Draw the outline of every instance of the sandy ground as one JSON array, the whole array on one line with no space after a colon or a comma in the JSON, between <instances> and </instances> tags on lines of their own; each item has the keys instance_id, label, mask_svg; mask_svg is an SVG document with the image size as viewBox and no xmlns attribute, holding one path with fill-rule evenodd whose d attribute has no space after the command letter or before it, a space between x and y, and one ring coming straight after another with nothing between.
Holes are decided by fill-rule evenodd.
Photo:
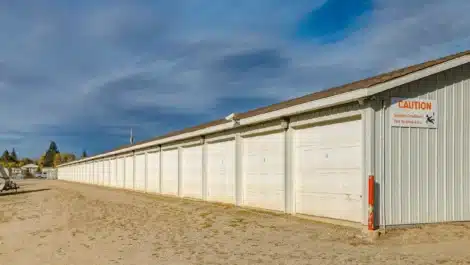
<instances>
[{"instance_id":1,"label":"sandy ground","mask_svg":"<svg viewBox=\"0 0 470 265\"><path fill-rule=\"evenodd\" d=\"M375 243L366 242L359 230L318 223L289 216L264 213L226 206L144 194L58 181L38 180L21 181L22 190L16 194L0 194L0 264L30 265L35 264L84 264L88 265L125 264L328 264L470 264L470 224L436 225L390 232Z\"/></svg>"}]
</instances>

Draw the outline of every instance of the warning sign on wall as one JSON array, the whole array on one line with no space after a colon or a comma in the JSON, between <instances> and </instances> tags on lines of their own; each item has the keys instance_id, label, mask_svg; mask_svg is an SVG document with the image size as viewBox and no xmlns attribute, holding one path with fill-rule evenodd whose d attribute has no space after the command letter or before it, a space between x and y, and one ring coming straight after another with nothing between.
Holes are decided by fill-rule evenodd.
<instances>
[{"instance_id":1,"label":"warning sign on wall","mask_svg":"<svg viewBox=\"0 0 470 265\"><path fill-rule=\"evenodd\" d=\"M408 127L431 128L437 128L437 104L435 100L408 99L402 98L392 98L392 103L390 108L390 112L391 126L398 127Z\"/></svg>"}]
</instances>

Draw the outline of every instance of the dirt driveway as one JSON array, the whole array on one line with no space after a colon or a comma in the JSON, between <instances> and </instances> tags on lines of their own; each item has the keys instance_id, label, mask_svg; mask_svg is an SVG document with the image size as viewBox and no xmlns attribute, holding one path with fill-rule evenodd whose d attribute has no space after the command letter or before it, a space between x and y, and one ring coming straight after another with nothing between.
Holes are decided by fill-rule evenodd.
<instances>
[{"instance_id":1,"label":"dirt driveway","mask_svg":"<svg viewBox=\"0 0 470 265\"><path fill-rule=\"evenodd\" d=\"M232 207L143 194L58 181L35 180L21 182L23 194L0 194L0 264L29 265L33 264L64 265L84 264L88 265L125 264L337 264L470 264L470 224L430 226L406 231L395 231L388 234L377 243L371 244L361 238L361 232L353 229L321 224L286 216L280 216L250 211Z\"/></svg>"}]
</instances>

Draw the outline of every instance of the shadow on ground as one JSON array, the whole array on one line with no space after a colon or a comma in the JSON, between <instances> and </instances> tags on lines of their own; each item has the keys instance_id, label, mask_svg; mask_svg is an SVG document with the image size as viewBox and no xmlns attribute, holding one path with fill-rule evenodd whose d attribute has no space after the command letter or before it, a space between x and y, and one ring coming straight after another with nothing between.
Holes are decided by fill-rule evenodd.
<instances>
[{"instance_id":1,"label":"shadow on ground","mask_svg":"<svg viewBox=\"0 0 470 265\"><path fill-rule=\"evenodd\" d=\"M51 190L48 188L44 188L46 189L27 190L15 192L16 191L8 191L0 193L0 197L3 196L15 195L31 193L44 191Z\"/></svg>"}]
</instances>

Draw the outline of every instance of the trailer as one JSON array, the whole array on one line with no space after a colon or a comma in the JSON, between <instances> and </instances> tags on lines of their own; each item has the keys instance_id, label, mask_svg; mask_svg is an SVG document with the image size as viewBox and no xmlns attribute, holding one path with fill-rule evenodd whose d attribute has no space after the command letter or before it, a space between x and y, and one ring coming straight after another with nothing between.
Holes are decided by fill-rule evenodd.
<instances>
[{"instance_id":1,"label":"trailer","mask_svg":"<svg viewBox=\"0 0 470 265\"><path fill-rule=\"evenodd\" d=\"M11 180L10 175L9 177L8 172L4 167L0 166L0 192L11 190L15 190L16 193L18 191L19 185Z\"/></svg>"}]
</instances>

